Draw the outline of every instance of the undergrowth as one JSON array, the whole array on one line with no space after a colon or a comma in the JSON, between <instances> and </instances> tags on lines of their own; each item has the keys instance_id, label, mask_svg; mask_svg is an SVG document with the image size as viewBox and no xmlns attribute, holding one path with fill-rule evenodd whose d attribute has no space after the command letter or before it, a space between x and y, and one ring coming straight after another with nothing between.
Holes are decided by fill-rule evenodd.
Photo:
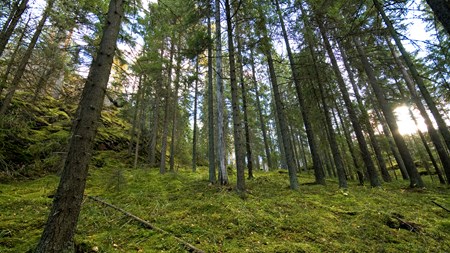
<instances>
[{"instance_id":1,"label":"undergrowth","mask_svg":"<svg viewBox=\"0 0 450 253\"><path fill-rule=\"evenodd\" d=\"M348 191L340 191L335 180L327 180L327 186L304 184L313 181L313 175L299 174L300 183L304 183L298 192L289 190L286 174L276 172L257 172L255 179L246 181L248 190L245 197L240 196L231 188L208 184L207 168L199 168L196 173L181 168L177 173L159 174L158 170L151 168L129 169L120 162L122 153L109 151L98 154L95 159L105 160L101 168L91 166L86 195L96 196L137 216L170 233L164 234L147 228L134 220L111 208L85 198L76 233L76 243L83 252L188 252L174 237L178 237L207 252L450 252L450 214L430 201L434 201L450 209L449 189L429 182L426 189L412 190L405 188L409 182L398 181L375 188L357 186L357 182L351 182ZM41 179L0 185L0 252L25 252L35 246L42 230L52 201L48 196L52 195L59 179L55 176L47 176ZM416 231L401 226L400 220L416 226Z\"/></svg>"}]
</instances>

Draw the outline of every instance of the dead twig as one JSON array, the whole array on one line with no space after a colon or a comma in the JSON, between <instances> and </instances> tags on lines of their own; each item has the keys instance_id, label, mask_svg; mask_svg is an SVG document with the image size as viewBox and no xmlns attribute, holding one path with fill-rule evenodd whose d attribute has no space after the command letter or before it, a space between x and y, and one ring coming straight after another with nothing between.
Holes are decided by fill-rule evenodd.
<instances>
[{"instance_id":1,"label":"dead twig","mask_svg":"<svg viewBox=\"0 0 450 253\"><path fill-rule=\"evenodd\" d=\"M106 202L97 197L89 196L86 197L116 210L137 221L146 226L146 227L159 232L173 236L174 238L191 252L201 253L205 253L204 251L181 239L162 229L155 226L147 221L136 216L131 213L128 212L121 208Z\"/></svg>"},{"instance_id":2,"label":"dead twig","mask_svg":"<svg viewBox=\"0 0 450 253\"><path fill-rule=\"evenodd\" d=\"M445 210L445 211L450 212L450 210L440 204L433 200L432 202L431 200L431 202Z\"/></svg>"}]
</instances>

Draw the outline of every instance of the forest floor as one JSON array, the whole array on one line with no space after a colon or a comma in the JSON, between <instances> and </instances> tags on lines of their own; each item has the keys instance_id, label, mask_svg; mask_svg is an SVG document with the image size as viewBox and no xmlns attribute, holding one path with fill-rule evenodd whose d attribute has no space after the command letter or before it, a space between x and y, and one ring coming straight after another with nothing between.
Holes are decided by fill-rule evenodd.
<instances>
[{"instance_id":1,"label":"forest floor","mask_svg":"<svg viewBox=\"0 0 450 253\"><path fill-rule=\"evenodd\" d=\"M222 187L208 184L207 168L201 166L195 174L186 168L178 168L177 172L160 175L158 170L149 168L129 169L120 162L120 153L106 151L101 154L102 168L91 166L86 195L98 197L135 215L168 232L164 233L150 229L120 212L91 199L85 198L76 233L76 242L81 252L188 252L175 236L206 252L450 252L450 213L431 201L450 209L450 188L429 182L426 189L407 189L408 182L399 180L376 188L358 185L354 182L350 182L348 191L339 190L335 180L327 180L327 186L311 185L314 175L300 174L299 179L302 184L298 192L289 190L287 174L278 172L256 172L255 178L246 182L248 191L245 197L240 196L230 187ZM35 246L45 223L52 200L49 196L53 194L58 181L58 176L46 176L36 180L18 181L0 184L0 252L26 252ZM235 174L231 173L231 185L235 184Z\"/></svg>"}]
</instances>

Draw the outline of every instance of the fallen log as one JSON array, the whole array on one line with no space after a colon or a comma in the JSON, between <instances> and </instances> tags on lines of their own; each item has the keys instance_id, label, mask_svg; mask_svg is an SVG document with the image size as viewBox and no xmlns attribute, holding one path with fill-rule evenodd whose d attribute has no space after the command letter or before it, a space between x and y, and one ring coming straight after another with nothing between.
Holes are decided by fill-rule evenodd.
<instances>
[{"instance_id":1,"label":"fallen log","mask_svg":"<svg viewBox=\"0 0 450 253\"><path fill-rule=\"evenodd\" d=\"M180 243L187 249L191 252L202 253L206 253L202 250L196 247L180 238L177 237L167 231L155 226L147 221L134 215L133 214L128 212L123 209L112 204L106 202L97 197L89 196L87 194L87 198L91 199L116 210L135 220L139 222L148 228L157 231L161 233L166 234L173 236L175 240L176 240Z\"/></svg>"}]
</instances>

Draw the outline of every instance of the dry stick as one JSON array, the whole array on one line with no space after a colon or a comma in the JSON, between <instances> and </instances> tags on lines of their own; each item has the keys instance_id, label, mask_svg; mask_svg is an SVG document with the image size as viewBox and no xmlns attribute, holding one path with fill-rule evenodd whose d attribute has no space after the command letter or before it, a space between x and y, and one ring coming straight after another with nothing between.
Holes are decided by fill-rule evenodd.
<instances>
[{"instance_id":1,"label":"dry stick","mask_svg":"<svg viewBox=\"0 0 450 253\"><path fill-rule=\"evenodd\" d=\"M191 244L181 239L162 229L155 226L147 221L140 218L128 212L123 209L106 202L102 200L97 197L89 196L87 195L88 198L101 203L118 211L121 212L127 216L143 224L149 228L156 231L166 234L172 235L175 239L186 247L189 251L193 252L202 253L206 253L202 250L197 248Z\"/></svg>"},{"instance_id":2,"label":"dry stick","mask_svg":"<svg viewBox=\"0 0 450 253\"><path fill-rule=\"evenodd\" d=\"M434 201L431 202L433 203L440 207L448 212L450 212L450 210L438 203Z\"/></svg>"}]
</instances>

